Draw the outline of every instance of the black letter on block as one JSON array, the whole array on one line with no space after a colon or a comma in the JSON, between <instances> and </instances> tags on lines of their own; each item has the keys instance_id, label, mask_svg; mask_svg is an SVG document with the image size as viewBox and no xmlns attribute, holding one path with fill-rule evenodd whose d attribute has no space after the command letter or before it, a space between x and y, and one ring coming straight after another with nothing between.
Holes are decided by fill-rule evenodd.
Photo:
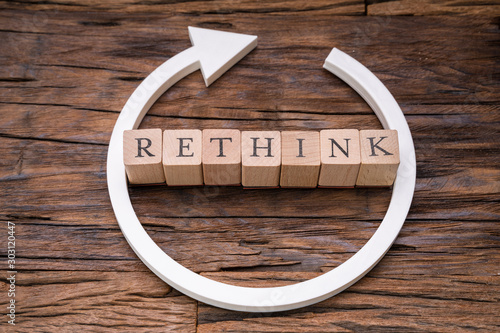
<instances>
[{"instance_id":1,"label":"black letter on block","mask_svg":"<svg viewBox=\"0 0 500 333\"><path fill-rule=\"evenodd\" d=\"M178 138L179 142L179 155L175 156L178 157L190 157L194 156L194 152L189 155L185 155L184 152L184 148L187 148L189 151L189 144L188 142L185 146L184 144L184 140L188 140L192 142L193 142L193 138Z\"/></svg>"},{"instance_id":2,"label":"black letter on block","mask_svg":"<svg viewBox=\"0 0 500 333\"><path fill-rule=\"evenodd\" d=\"M299 154L295 157L306 157L303 154L303 147L302 142L306 139L297 139L299 142Z\"/></svg>"},{"instance_id":3,"label":"black letter on block","mask_svg":"<svg viewBox=\"0 0 500 333\"><path fill-rule=\"evenodd\" d=\"M226 157L223 152L223 140L230 140L228 141L232 142L232 138L210 138L210 142L212 142L214 140L219 140L219 155L215 157Z\"/></svg>"},{"instance_id":4,"label":"black letter on block","mask_svg":"<svg viewBox=\"0 0 500 333\"><path fill-rule=\"evenodd\" d=\"M260 138L254 137L250 138L253 140L253 155L252 153L251 157L259 157L259 155L257 155L257 149L267 149L268 151L267 155L264 157L273 157L271 150L271 140L272 142L273 138L265 138L267 141L267 147L258 147L257 144L257 140Z\"/></svg>"},{"instance_id":5,"label":"black letter on block","mask_svg":"<svg viewBox=\"0 0 500 333\"><path fill-rule=\"evenodd\" d=\"M332 153L330 157L336 157L334 154L334 145L338 147L341 152L347 157L349 157L348 152L348 141L351 139L344 139L346 142L346 150L343 149L334 139L330 138L332 145Z\"/></svg>"},{"instance_id":6,"label":"black letter on block","mask_svg":"<svg viewBox=\"0 0 500 333\"><path fill-rule=\"evenodd\" d=\"M372 152L370 156L378 156L375 152L375 147L384 153L384 155L392 155L394 154L390 153L377 145L384 139L388 137L380 137L380 140L376 143L374 145L373 140L376 138L374 137L367 137L369 138L366 138L370 140L371 152Z\"/></svg>"},{"instance_id":7,"label":"black letter on block","mask_svg":"<svg viewBox=\"0 0 500 333\"><path fill-rule=\"evenodd\" d=\"M138 142L138 153L136 157L144 157L141 152L141 150L144 150L148 156L152 157L155 156L154 154L150 153L147 149L148 147L149 149L152 143L150 139L148 138L136 138L136 139ZM146 140L147 144L147 146L143 147L142 146L141 142L143 141L141 140Z\"/></svg>"}]
</instances>

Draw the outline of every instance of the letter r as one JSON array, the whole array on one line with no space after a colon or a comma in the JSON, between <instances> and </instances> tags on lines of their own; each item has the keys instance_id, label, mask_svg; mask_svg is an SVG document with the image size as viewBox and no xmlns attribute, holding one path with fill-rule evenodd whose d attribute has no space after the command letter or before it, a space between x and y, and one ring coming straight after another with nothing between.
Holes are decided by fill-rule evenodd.
<instances>
[{"instance_id":1,"label":"letter r","mask_svg":"<svg viewBox=\"0 0 500 333\"><path fill-rule=\"evenodd\" d=\"M136 139L138 143L138 152L136 157L145 157L142 155L142 151L144 151L148 156L152 157L156 156L147 150L147 149L151 147L152 143L150 139L148 138L136 138ZM144 139L147 143L148 144L144 147L142 146L142 142Z\"/></svg>"}]
</instances>

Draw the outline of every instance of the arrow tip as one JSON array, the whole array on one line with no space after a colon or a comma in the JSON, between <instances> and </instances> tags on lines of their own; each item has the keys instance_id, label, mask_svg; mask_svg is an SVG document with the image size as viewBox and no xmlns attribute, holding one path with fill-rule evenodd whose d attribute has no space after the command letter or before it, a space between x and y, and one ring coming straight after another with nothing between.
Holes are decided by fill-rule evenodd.
<instances>
[{"instance_id":1,"label":"arrow tip","mask_svg":"<svg viewBox=\"0 0 500 333\"><path fill-rule=\"evenodd\" d=\"M188 27L190 39L198 52L201 66L201 70L207 87L217 79L246 55L257 46L257 36L234 33L193 27Z\"/></svg>"}]
</instances>

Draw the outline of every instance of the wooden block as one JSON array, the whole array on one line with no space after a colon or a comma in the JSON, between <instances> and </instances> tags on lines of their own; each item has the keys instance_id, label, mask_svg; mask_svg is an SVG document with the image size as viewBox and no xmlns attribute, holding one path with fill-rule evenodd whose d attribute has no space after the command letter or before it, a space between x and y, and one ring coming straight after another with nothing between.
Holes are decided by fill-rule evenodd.
<instances>
[{"instance_id":1,"label":"wooden block","mask_svg":"<svg viewBox=\"0 0 500 333\"><path fill-rule=\"evenodd\" d=\"M317 187L320 166L320 147L319 132L307 131L284 131L281 133L282 143L282 162L280 184L283 187Z\"/></svg>"},{"instance_id":2,"label":"wooden block","mask_svg":"<svg viewBox=\"0 0 500 333\"><path fill-rule=\"evenodd\" d=\"M163 134L163 167L167 185L174 186L203 185L202 160L202 131L195 129L191 130L165 130Z\"/></svg>"},{"instance_id":3,"label":"wooden block","mask_svg":"<svg viewBox=\"0 0 500 333\"><path fill-rule=\"evenodd\" d=\"M202 134L203 138L203 152L202 157L204 181L206 185L236 185L241 183L241 144L240 131L231 129L205 129Z\"/></svg>"},{"instance_id":4,"label":"wooden block","mask_svg":"<svg viewBox=\"0 0 500 333\"><path fill-rule=\"evenodd\" d=\"M320 135L321 161L321 166L318 185L328 187L354 187L357 179L360 166L360 155L359 132L357 129L340 129L338 130L321 130Z\"/></svg>"},{"instance_id":5,"label":"wooden block","mask_svg":"<svg viewBox=\"0 0 500 333\"><path fill-rule=\"evenodd\" d=\"M140 130L128 130L123 133L123 155L126 172L128 179L131 184L149 184L164 183L165 179L162 164L162 129L142 129Z\"/></svg>"},{"instance_id":6,"label":"wooden block","mask_svg":"<svg viewBox=\"0 0 500 333\"><path fill-rule=\"evenodd\" d=\"M278 131L244 131L241 133L242 171L242 185L246 187L279 187L281 160L281 133Z\"/></svg>"},{"instance_id":7,"label":"wooden block","mask_svg":"<svg viewBox=\"0 0 500 333\"><path fill-rule=\"evenodd\" d=\"M356 185L359 186L391 186L396 178L397 171L400 161L399 153L398 136L396 130L360 130L361 163Z\"/></svg>"}]
</instances>

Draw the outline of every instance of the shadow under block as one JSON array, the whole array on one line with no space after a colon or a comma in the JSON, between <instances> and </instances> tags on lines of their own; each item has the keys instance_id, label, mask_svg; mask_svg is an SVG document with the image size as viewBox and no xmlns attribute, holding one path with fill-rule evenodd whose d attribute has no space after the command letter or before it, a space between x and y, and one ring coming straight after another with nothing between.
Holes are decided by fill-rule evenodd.
<instances>
[{"instance_id":1,"label":"shadow under block","mask_svg":"<svg viewBox=\"0 0 500 333\"><path fill-rule=\"evenodd\" d=\"M397 131L393 130L360 130L361 163L356 185L359 186L391 186L396 178L397 171L400 161L398 138Z\"/></svg>"},{"instance_id":2,"label":"shadow under block","mask_svg":"<svg viewBox=\"0 0 500 333\"><path fill-rule=\"evenodd\" d=\"M127 130L123 132L123 146L124 154L123 154L125 169L130 184L156 184L165 182L165 178L162 165L162 129L142 129L140 130Z\"/></svg>"},{"instance_id":3,"label":"shadow under block","mask_svg":"<svg viewBox=\"0 0 500 333\"><path fill-rule=\"evenodd\" d=\"M203 151L202 155L203 173L205 185L236 185L241 183L241 144L240 131L232 129L205 129L202 133L202 141Z\"/></svg>"},{"instance_id":4,"label":"shadow under block","mask_svg":"<svg viewBox=\"0 0 500 333\"><path fill-rule=\"evenodd\" d=\"M282 161L280 183L281 187L316 187L318 183L318 179L320 167L320 145L319 132L307 131L283 131L281 134L282 148Z\"/></svg>"},{"instance_id":5,"label":"shadow under block","mask_svg":"<svg viewBox=\"0 0 500 333\"><path fill-rule=\"evenodd\" d=\"M279 186L281 161L281 133L278 131L241 131L242 185L248 187L275 187Z\"/></svg>"},{"instance_id":6,"label":"shadow under block","mask_svg":"<svg viewBox=\"0 0 500 333\"><path fill-rule=\"evenodd\" d=\"M163 167L167 185L174 186L203 185L202 160L202 131L195 129L191 130L165 130L163 134Z\"/></svg>"},{"instance_id":7,"label":"shadow under block","mask_svg":"<svg viewBox=\"0 0 500 333\"><path fill-rule=\"evenodd\" d=\"M359 131L356 129L340 129L336 130L320 130L321 166L318 184L319 186L334 187L354 187L357 179L360 166L360 154Z\"/></svg>"}]
</instances>

